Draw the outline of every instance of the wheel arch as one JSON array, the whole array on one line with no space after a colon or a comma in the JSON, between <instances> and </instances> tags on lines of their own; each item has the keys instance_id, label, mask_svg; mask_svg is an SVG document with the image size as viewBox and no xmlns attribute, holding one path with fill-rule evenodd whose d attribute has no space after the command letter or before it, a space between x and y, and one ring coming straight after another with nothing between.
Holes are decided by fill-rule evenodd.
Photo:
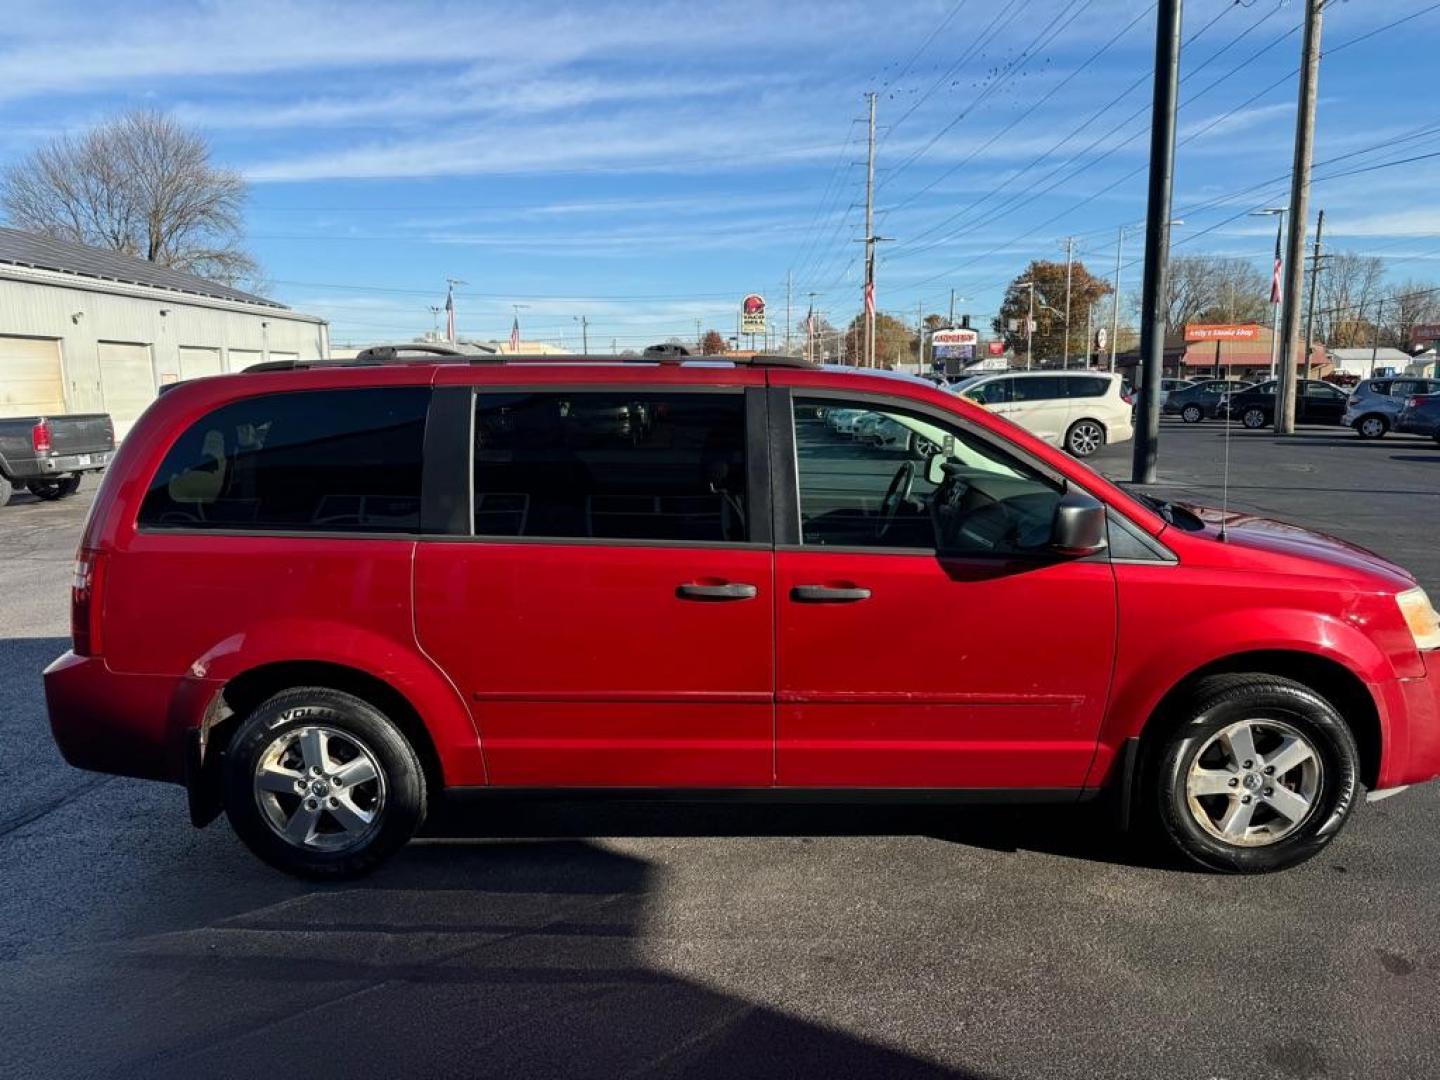
<instances>
[{"instance_id":1,"label":"wheel arch","mask_svg":"<svg viewBox=\"0 0 1440 1080\"><path fill-rule=\"evenodd\" d=\"M1138 735L1140 752L1136 757L1136 766L1142 768L1154 746L1175 721L1180 707L1200 681L1211 676L1242 673L1269 675L1290 679L1312 690L1332 704L1351 730L1361 757L1361 780L1368 787L1374 787L1378 780L1382 760L1383 740L1379 709L1373 696L1363 680L1347 667L1332 658L1298 650L1258 649L1233 654L1211 661L1189 672L1172 686L1149 713Z\"/></svg>"}]
</instances>

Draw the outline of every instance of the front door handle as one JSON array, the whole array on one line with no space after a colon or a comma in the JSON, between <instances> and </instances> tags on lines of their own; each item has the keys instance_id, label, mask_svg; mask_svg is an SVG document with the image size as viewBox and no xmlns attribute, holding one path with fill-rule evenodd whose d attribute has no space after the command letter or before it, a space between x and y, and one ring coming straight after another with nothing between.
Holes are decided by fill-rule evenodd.
<instances>
[{"instance_id":1,"label":"front door handle","mask_svg":"<svg viewBox=\"0 0 1440 1080\"><path fill-rule=\"evenodd\" d=\"M791 591L792 600L804 603L851 603L866 600L871 596L871 589L851 586L846 587L814 585L795 586Z\"/></svg>"},{"instance_id":2,"label":"front door handle","mask_svg":"<svg viewBox=\"0 0 1440 1080\"><path fill-rule=\"evenodd\" d=\"M759 594L756 585L745 583L692 583L679 584L676 591L679 598L686 599L712 601L753 600Z\"/></svg>"}]
</instances>

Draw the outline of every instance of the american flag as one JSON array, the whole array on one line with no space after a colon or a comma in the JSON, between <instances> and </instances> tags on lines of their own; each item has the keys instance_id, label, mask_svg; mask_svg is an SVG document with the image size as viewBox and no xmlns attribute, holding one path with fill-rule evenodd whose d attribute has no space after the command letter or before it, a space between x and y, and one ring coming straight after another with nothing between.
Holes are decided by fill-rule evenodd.
<instances>
[{"instance_id":1,"label":"american flag","mask_svg":"<svg viewBox=\"0 0 1440 1080\"><path fill-rule=\"evenodd\" d=\"M1270 303L1277 306L1281 304L1283 295L1282 282L1282 272L1283 264L1281 238L1281 231L1282 226L1277 231L1275 254L1272 277Z\"/></svg>"},{"instance_id":2,"label":"american flag","mask_svg":"<svg viewBox=\"0 0 1440 1080\"><path fill-rule=\"evenodd\" d=\"M864 289L864 309L866 314L873 316L876 310L874 287L873 282L866 282Z\"/></svg>"},{"instance_id":3,"label":"american flag","mask_svg":"<svg viewBox=\"0 0 1440 1080\"><path fill-rule=\"evenodd\" d=\"M455 307L453 299L453 286L447 289L447 297L445 305L447 326L446 335L449 342L453 345L456 341L456 324Z\"/></svg>"},{"instance_id":4,"label":"american flag","mask_svg":"<svg viewBox=\"0 0 1440 1080\"><path fill-rule=\"evenodd\" d=\"M510 335L509 344L512 353L518 353L520 345L520 331L517 314L514 318Z\"/></svg>"}]
</instances>

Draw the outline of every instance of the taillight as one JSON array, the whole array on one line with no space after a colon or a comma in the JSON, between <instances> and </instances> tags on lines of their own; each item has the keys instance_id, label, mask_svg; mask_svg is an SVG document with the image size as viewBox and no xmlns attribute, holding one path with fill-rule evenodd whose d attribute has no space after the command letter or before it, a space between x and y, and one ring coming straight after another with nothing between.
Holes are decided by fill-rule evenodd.
<instances>
[{"instance_id":1,"label":"taillight","mask_svg":"<svg viewBox=\"0 0 1440 1080\"><path fill-rule=\"evenodd\" d=\"M31 431L31 438L34 452L38 455L48 455L52 449L52 433L48 420L42 419L33 425Z\"/></svg>"},{"instance_id":2,"label":"taillight","mask_svg":"<svg viewBox=\"0 0 1440 1080\"><path fill-rule=\"evenodd\" d=\"M101 596L105 558L100 552L83 548L77 552L72 582L71 623L72 649L78 656L101 656L102 643L101 636Z\"/></svg>"},{"instance_id":3,"label":"taillight","mask_svg":"<svg viewBox=\"0 0 1440 1080\"><path fill-rule=\"evenodd\" d=\"M1418 408L1422 404L1420 396L1411 396L1406 399L1405 405L1409 408Z\"/></svg>"}]
</instances>

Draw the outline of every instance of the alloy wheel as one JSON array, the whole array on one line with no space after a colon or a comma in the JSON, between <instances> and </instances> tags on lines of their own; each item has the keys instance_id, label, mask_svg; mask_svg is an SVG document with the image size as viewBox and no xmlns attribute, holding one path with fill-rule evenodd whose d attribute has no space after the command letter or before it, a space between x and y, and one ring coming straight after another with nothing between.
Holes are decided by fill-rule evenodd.
<instances>
[{"instance_id":1,"label":"alloy wheel","mask_svg":"<svg viewBox=\"0 0 1440 1080\"><path fill-rule=\"evenodd\" d=\"M1254 430L1264 427L1266 422L1266 416L1263 410L1257 409L1249 409L1243 414L1242 421L1243 425L1248 429Z\"/></svg>"},{"instance_id":2,"label":"alloy wheel","mask_svg":"<svg viewBox=\"0 0 1440 1080\"><path fill-rule=\"evenodd\" d=\"M1239 847L1261 847L1278 843L1301 827L1313 812L1322 788L1323 766L1316 746L1293 725L1274 719L1247 719L1230 724L1213 735L1196 754L1186 776L1186 804L1195 822L1215 839Z\"/></svg>"},{"instance_id":3,"label":"alloy wheel","mask_svg":"<svg viewBox=\"0 0 1440 1080\"><path fill-rule=\"evenodd\" d=\"M1193 424L1201 421L1203 417L1201 407L1194 405L1188 405L1182 411L1182 418L1184 422Z\"/></svg>"},{"instance_id":4,"label":"alloy wheel","mask_svg":"<svg viewBox=\"0 0 1440 1080\"><path fill-rule=\"evenodd\" d=\"M273 831L290 844L305 849L340 853L362 845L378 827L385 806L386 784L377 756L356 736L333 726L313 725L287 731L277 736L258 757L254 775L254 796L263 816Z\"/></svg>"},{"instance_id":5,"label":"alloy wheel","mask_svg":"<svg viewBox=\"0 0 1440 1080\"><path fill-rule=\"evenodd\" d=\"M1366 438L1378 438L1384 435L1386 431L1386 424L1382 418L1374 416L1370 416L1362 419L1359 425L1359 433Z\"/></svg>"},{"instance_id":6,"label":"alloy wheel","mask_svg":"<svg viewBox=\"0 0 1440 1080\"><path fill-rule=\"evenodd\" d=\"M1103 445L1104 435L1099 425L1091 421L1081 421L1072 427L1069 438L1069 449L1076 457L1085 457L1095 452Z\"/></svg>"}]
</instances>

